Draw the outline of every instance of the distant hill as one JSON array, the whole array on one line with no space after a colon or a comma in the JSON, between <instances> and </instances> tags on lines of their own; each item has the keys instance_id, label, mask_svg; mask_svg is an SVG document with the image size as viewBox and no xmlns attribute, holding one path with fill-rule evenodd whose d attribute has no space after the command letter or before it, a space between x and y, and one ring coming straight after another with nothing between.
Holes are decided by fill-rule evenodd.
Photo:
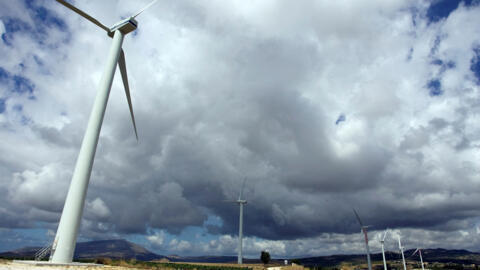
<instances>
[{"instance_id":1,"label":"distant hill","mask_svg":"<svg viewBox=\"0 0 480 270\"><path fill-rule=\"evenodd\" d=\"M138 245L122 239L117 240L108 240L84 242L78 243L74 255L75 259L93 259L101 257L106 257L114 259L133 259L144 261L148 261L166 259L172 262L188 262L211 263L234 263L238 260L236 256L208 256L186 257L175 255L164 256L156 254ZM466 250L426 249L422 250L423 260L427 262L453 263L462 264L480 264L480 253L471 252ZM334 255L303 258L297 259L302 264L306 266L320 266L324 267L340 265L342 263L363 264L367 262L365 254L354 254L352 255ZM27 247L0 254L0 258L33 259L35 253L41 247ZM387 261L397 261L401 260L401 256L397 253L393 252L386 252L386 257ZM418 261L418 256L410 257L414 250L412 249L405 251L405 258L410 261ZM382 262L382 253L376 253L371 255L372 261L377 262ZM252 259L244 258L244 263L260 263L260 259ZM277 259L272 261L282 264L283 260Z\"/></svg>"},{"instance_id":2,"label":"distant hill","mask_svg":"<svg viewBox=\"0 0 480 270\"><path fill-rule=\"evenodd\" d=\"M77 243L74 256L75 259L90 259L102 257L106 257L114 259L135 259L145 261L162 259L166 257L164 256L156 254L138 245L122 239L117 240L107 240L84 242ZM0 253L0 257L7 258L15 258L32 259L36 252L42 247L27 247L7 252Z\"/></svg>"},{"instance_id":3,"label":"distant hill","mask_svg":"<svg viewBox=\"0 0 480 270\"><path fill-rule=\"evenodd\" d=\"M165 256L160 255L153 253L141 246L125 240L121 239L122 240L110 240L94 241L78 243L75 252L74 257L78 259L96 258L101 257L106 257L114 259L131 259L133 258L139 260L146 261L165 258Z\"/></svg>"},{"instance_id":4,"label":"distant hill","mask_svg":"<svg viewBox=\"0 0 480 270\"><path fill-rule=\"evenodd\" d=\"M437 248L439 249L428 249L422 250L422 256L424 261L431 262L453 263L472 264L480 264L480 253L471 252L467 250L451 250L443 249ZM406 254L411 254L415 251L413 250L408 250Z\"/></svg>"},{"instance_id":5,"label":"distant hill","mask_svg":"<svg viewBox=\"0 0 480 270\"><path fill-rule=\"evenodd\" d=\"M426 249L421 251L424 262L456 263L459 264L480 264L480 253L471 252L467 250L457 250L435 249ZM353 255L339 255L323 256L303 258L298 259L304 266L322 266L326 267L331 266L336 266L342 263L351 263L353 264L366 263L366 254L355 254ZM401 260L401 255L398 253L387 251L385 255L387 261ZM418 261L419 259L417 254L415 257L410 257L414 250L414 249L404 251L406 260L411 260ZM372 261L382 261L383 259L381 253L370 254Z\"/></svg>"},{"instance_id":6,"label":"distant hill","mask_svg":"<svg viewBox=\"0 0 480 270\"><path fill-rule=\"evenodd\" d=\"M179 256L167 256L167 260L168 259L173 262L189 262L210 263L233 263L237 262L237 257L235 256L189 256L185 257Z\"/></svg>"}]
</instances>

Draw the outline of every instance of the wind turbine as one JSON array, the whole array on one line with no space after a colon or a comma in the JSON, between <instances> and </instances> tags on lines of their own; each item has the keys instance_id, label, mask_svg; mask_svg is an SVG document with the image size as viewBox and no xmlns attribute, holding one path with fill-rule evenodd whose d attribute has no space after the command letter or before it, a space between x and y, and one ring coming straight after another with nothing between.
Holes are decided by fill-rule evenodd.
<instances>
[{"instance_id":1,"label":"wind turbine","mask_svg":"<svg viewBox=\"0 0 480 270\"><path fill-rule=\"evenodd\" d=\"M99 136L116 67L117 63L119 67L125 89L126 96L137 141L138 137L131 101L124 54L122 44L124 36L137 28L137 22L135 18L146 9L152 5L156 0L153 1L134 15L115 24L110 28L104 25L97 20L81 10L63 0L56 1L98 26L107 32L107 35L113 39L108 56L105 68L99 84L98 89L77 160L75 168L65 202L54 242L53 241L50 262L63 264L72 262L75 247L89 181Z\"/></svg>"},{"instance_id":2,"label":"wind turbine","mask_svg":"<svg viewBox=\"0 0 480 270\"><path fill-rule=\"evenodd\" d=\"M383 258L384 270L387 270L386 260L385 256L384 245L385 239L388 232L388 229L386 229L383 236L382 240L379 242L381 242L382 254Z\"/></svg>"},{"instance_id":3,"label":"wind turbine","mask_svg":"<svg viewBox=\"0 0 480 270\"><path fill-rule=\"evenodd\" d=\"M414 256L417 252L419 253L422 269L423 270L424 270L424 265L422 256L421 249L419 248L417 248L411 256Z\"/></svg>"},{"instance_id":4,"label":"wind turbine","mask_svg":"<svg viewBox=\"0 0 480 270\"><path fill-rule=\"evenodd\" d=\"M245 178L242 185L238 200L235 202L239 204L239 235L238 252L238 256L237 260L238 264L242 264L243 262L243 253L242 255L243 249L243 206L248 203L247 202L247 201L242 199L243 192L246 180L246 178Z\"/></svg>"},{"instance_id":5,"label":"wind turbine","mask_svg":"<svg viewBox=\"0 0 480 270\"><path fill-rule=\"evenodd\" d=\"M242 255L243 249L243 206L248 203L247 202L246 200L242 199L244 187L245 186L246 178L245 178L242 185L239 195L238 200L228 200L224 202L228 202L235 203L239 204L239 232L238 253L237 263L242 265L243 261L243 253Z\"/></svg>"},{"instance_id":6,"label":"wind turbine","mask_svg":"<svg viewBox=\"0 0 480 270\"><path fill-rule=\"evenodd\" d=\"M406 265L404 254L402 245L401 244L400 235L398 235L398 240L399 248L401 252L403 264L404 270L407 270Z\"/></svg>"},{"instance_id":7,"label":"wind turbine","mask_svg":"<svg viewBox=\"0 0 480 270\"><path fill-rule=\"evenodd\" d=\"M372 268L370 256L370 252L368 242L368 237L367 228L371 226L364 226L358 214L354 208L353 210L359 223L361 227L361 232L363 232L365 240L366 251L367 257L368 269L371 270L372 270Z\"/></svg>"}]
</instances>

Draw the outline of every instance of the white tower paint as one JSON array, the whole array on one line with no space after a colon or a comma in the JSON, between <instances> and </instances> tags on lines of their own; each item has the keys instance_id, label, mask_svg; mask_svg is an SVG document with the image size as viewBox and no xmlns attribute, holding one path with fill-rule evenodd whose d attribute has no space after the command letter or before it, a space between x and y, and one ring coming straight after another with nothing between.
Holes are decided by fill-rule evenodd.
<instances>
[{"instance_id":1,"label":"white tower paint","mask_svg":"<svg viewBox=\"0 0 480 270\"><path fill-rule=\"evenodd\" d=\"M67 196L55 239L52 248L53 255L51 261L54 263L68 263L72 262L77 237L82 215L86 195L99 136L104 116L119 55L124 36L120 30L116 30L114 34L113 39L108 58L99 86L87 127L82 143Z\"/></svg>"},{"instance_id":2,"label":"white tower paint","mask_svg":"<svg viewBox=\"0 0 480 270\"><path fill-rule=\"evenodd\" d=\"M403 248L401 244L400 236L398 236L398 240L399 248L401 252L403 264L404 270L407 270L406 263L405 259L404 254Z\"/></svg>"},{"instance_id":3,"label":"white tower paint","mask_svg":"<svg viewBox=\"0 0 480 270\"><path fill-rule=\"evenodd\" d=\"M248 202L245 200L238 200L237 203L238 203L240 208L239 221L239 235L238 252L238 256L237 260L238 264L242 264L243 262L243 206Z\"/></svg>"},{"instance_id":4,"label":"white tower paint","mask_svg":"<svg viewBox=\"0 0 480 270\"><path fill-rule=\"evenodd\" d=\"M99 84L97 93L89 119L69 188L62 213L54 242L52 246L50 262L60 264L67 264L72 262L85 201L88 186L102 124L111 88L117 64L118 63L120 70L135 133L138 140L135 121L132 107L124 54L122 48L123 39L125 35L133 31L137 28L137 22L134 18L158 0L155 0L134 15L117 23L111 28L107 27L94 18L64 0L56 0L60 3L101 28L107 32L107 35L113 39L108 56L105 68Z\"/></svg>"},{"instance_id":5,"label":"white tower paint","mask_svg":"<svg viewBox=\"0 0 480 270\"><path fill-rule=\"evenodd\" d=\"M420 252L419 253L421 264L422 270L424 270L424 265L422 256L421 249L419 248L417 248L413 254L412 255L412 256L416 254L416 252Z\"/></svg>"},{"instance_id":6,"label":"white tower paint","mask_svg":"<svg viewBox=\"0 0 480 270\"><path fill-rule=\"evenodd\" d=\"M380 241L381 243L382 253L384 268L384 270L387 270L386 260L385 255L384 244L385 240L388 230L389 229L385 230L382 240Z\"/></svg>"}]
</instances>

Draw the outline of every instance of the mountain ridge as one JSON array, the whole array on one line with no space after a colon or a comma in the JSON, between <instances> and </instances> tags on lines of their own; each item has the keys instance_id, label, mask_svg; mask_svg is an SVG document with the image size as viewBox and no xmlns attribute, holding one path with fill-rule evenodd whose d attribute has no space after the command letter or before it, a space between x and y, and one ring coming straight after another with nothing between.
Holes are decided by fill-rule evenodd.
<instances>
[{"instance_id":1,"label":"mountain ridge","mask_svg":"<svg viewBox=\"0 0 480 270\"><path fill-rule=\"evenodd\" d=\"M174 255L166 256L157 254L137 244L128 241L124 239L115 239L113 240L101 240L77 243L74 259L78 260L85 259L105 258L118 259L134 259L142 261L149 261L166 259L172 262L188 262L211 263L236 263L237 256L182 256ZM423 260L427 262L453 263L468 264L480 264L480 253L473 252L462 249L455 249L451 250L439 248L422 250ZM365 254L346 254L342 255L335 255L304 257L296 259L288 259L289 261L295 260L306 266L336 266L343 262L358 263L360 264L366 262ZM25 247L14 250L0 253L0 258L32 259L36 252L42 247ZM399 253L388 251L385 253L387 261L395 261L401 258ZM413 248L404 252L406 259L410 261L417 261L419 257L410 257L414 250ZM371 253L372 261L382 261L382 253ZM260 263L260 259L244 258L245 263ZM282 263L283 259L274 259L273 261Z\"/></svg>"},{"instance_id":2,"label":"mountain ridge","mask_svg":"<svg viewBox=\"0 0 480 270\"><path fill-rule=\"evenodd\" d=\"M114 239L112 240L100 240L84 242L78 242L75 249L74 259L91 259L103 257L114 259L135 259L144 261L157 260L167 257L152 252L141 246L123 239ZM1 253L0 252L0 257L9 258L22 258L29 259L34 258L35 254L41 247L25 247L18 249Z\"/></svg>"}]
</instances>

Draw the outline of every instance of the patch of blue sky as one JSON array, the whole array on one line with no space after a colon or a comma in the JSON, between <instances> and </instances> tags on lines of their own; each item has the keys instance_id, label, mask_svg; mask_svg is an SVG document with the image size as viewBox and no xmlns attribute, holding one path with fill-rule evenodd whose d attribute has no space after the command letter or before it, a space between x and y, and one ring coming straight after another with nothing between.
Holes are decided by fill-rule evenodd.
<instances>
[{"instance_id":1,"label":"patch of blue sky","mask_svg":"<svg viewBox=\"0 0 480 270\"><path fill-rule=\"evenodd\" d=\"M342 122L346 121L346 116L344 114L340 114L335 122L336 125L338 125Z\"/></svg>"},{"instance_id":2,"label":"patch of blue sky","mask_svg":"<svg viewBox=\"0 0 480 270\"><path fill-rule=\"evenodd\" d=\"M13 83L14 81L12 92L13 92L21 94L27 93L29 94L33 94L33 93L35 86L28 78L23 77L19 75L15 75L12 77Z\"/></svg>"},{"instance_id":3,"label":"patch of blue sky","mask_svg":"<svg viewBox=\"0 0 480 270\"><path fill-rule=\"evenodd\" d=\"M420 12L418 8L414 6L410 7L409 9L412 15L411 18L413 26L415 27L417 26L417 22Z\"/></svg>"},{"instance_id":4,"label":"patch of blue sky","mask_svg":"<svg viewBox=\"0 0 480 270\"><path fill-rule=\"evenodd\" d=\"M5 44L10 45L12 44L8 44L8 42L6 32L2 34L1 37L2 40Z\"/></svg>"},{"instance_id":5,"label":"patch of blue sky","mask_svg":"<svg viewBox=\"0 0 480 270\"><path fill-rule=\"evenodd\" d=\"M0 252L13 250L27 246L44 246L49 243L49 239L47 236L47 229L41 228L35 228L33 229L14 229L0 230L0 237L3 239L0 242Z\"/></svg>"},{"instance_id":6,"label":"patch of blue sky","mask_svg":"<svg viewBox=\"0 0 480 270\"><path fill-rule=\"evenodd\" d=\"M208 233L204 227L190 226L186 228L179 234L178 240L187 240L196 239L196 241L201 241L203 242L218 239L218 235L213 235Z\"/></svg>"},{"instance_id":7,"label":"patch of blue sky","mask_svg":"<svg viewBox=\"0 0 480 270\"><path fill-rule=\"evenodd\" d=\"M435 55L438 51L438 49L442 40L442 37L439 35L438 34L435 38L434 43L430 51L430 56L431 56Z\"/></svg>"},{"instance_id":8,"label":"patch of blue sky","mask_svg":"<svg viewBox=\"0 0 480 270\"><path fill-rule=\"evenodd\" d=\"M409 50L408 54L407 55L407 61L410 61L411 60L413 55L414 49L412 46Z\"/></svg>"},{"instance_id":9,"label":"patch of blue sky","mask_svg":"<svg viewBox=\"0 0 480 270\"><path fill-rule=\"evenodd\" d=\"M6 99L0 98L0 113L1 115L4 111L5 113L6 105Z\"/></svg>"},{"instance_id":10,"label":"patch of blue sky","mask_svg":"<svg viewBox=\"0 0 480 270\"><path fill-rule=\"evenodd\" d=\"M203 242L218 239L218 235L214 235L209 233L208 232L207 226L215 226L220 227L224 224L221 218L217 216L209 214L207 218L202 227L196 226L190 226L186 228L177 236L177 240L186 240L197 239L195 240Z\"/></svg>"},{"instance_id":11,"label":"patch of blue sky","mask_svg":"<svg viewBox=\"0 0 480 270\"><path fill-rule=\"evenodd\" d=\"M0 68L0 82L3 82L8 80L9 75L8 71L7 71L1 67Z\"/></svg>"},{"instance_id":12,"label":"patch of blue sky","mask_svg":"<svg viewBox=\"0 0 480 270\"><path fill-rule=\"evenodd\" d=\"M210 225L219 226L223 226L223 221L219 216L213 215L209 215L208 214L207 219L204 223L204 225Z\"/></svg>"},{"instance_id":13,"label":"patch of blue sky","mask_svg":"<svg viewBox=\"0 0 480 270\"><path fill-rule=\"evenodd\" d=\"M475 55L471 60L470 69L473 73L477 80L477 84L479 84L480 86L480 46L476 48L474 48L474 51Z\"/></svg>"},{"instance_id":14,"label":"patch of blue sky","mask_svg":"<svg viewBox=\"0 0 480 270\"><path fill-rule=\"evenodd\" d=\"M439 79L432 79L427 83L427 87L429 90L430 97L431 96L439 96L443 94L443 91L441 87L441 83Z\"/></svg>"},{"instance_id":15,"label":"patch of blue sky","mask_svg":"<svg viewBox=\"0 0 480 270\"><path fill-rule=\"evenodd\" d=\"M23 94L28 94L30 99L35 99L34 95L35 85L31 80L23 76L19 75L13 75L8 72L8 71L1 67L0 68L0 82L8 87L9 91L9 92L18 94L22 95Z\"/></svg>"},{"instance_id":16,"label":"patch of blue sky","mask_svg":"<svg viewBox=\"0 0 480 270\"><path fill-rule=\"evenodd\" d=\"M52 42L49 39L49 31L54 28L66 33L64 40L59 41L66 43L71 39L68 31L68 27L66 23L52 11L39 4L39 1L25 0L26 11L32 20L32 24L15 17L5 16L0 17L5 27L5 32L2 36L3 42L11 47L16 34L26 34L32 37L38 44L56 47L59 45Z\"/></svg>"},{"instance_id":17,"label":"patch of blue sky","mask_svg":"<svg viewBox=\"0 0 480 270\"><path fill-rule=\"evenodd\" d=\"M455 68L456 65L455 62L451 61L452 60L446 62L440 59L435 59L430 62L434 65L438 65L446 68L447 69Z\"/></svg>"},{"instance_id":18,"label":"patch of blue sky","mask_svg":"<svg viewBox=\"0 0 480 270\"><path fill-rule=\"evenodd\" d=\"M440 74L444 73L445 71L450 69L454 69L456 66L455 62L451 61L444 61L440 59L435 59L431 61L431 64L438 66L440 66Z\"/></svg>"},{"instance_id":19,"label":"patch of blue sky","mask_svg":"<svg viewBox=\"0 0 480 270\"><path fill-rule=\"evenodd\" d=\"M42 6L38 6L38 1L28 0L26 2L26 4L27 8L31 11L35 22L40 22L44 25L48 26L49 27L55 27L61 30L62 31L67 31L68 29L67 24L52 12L46 8Z\"/></svg>"},{"instance_id":20,"label":"patch of blue sky","mask_svg":"<svg viewBox=\"0 0 480 270\"><path fill-rule=\"evenodd\" d=\"M164 248L159 247L154 244L150 243L145 235L133 234L126 235L125 238L130 241L141 245L145 247L149 247L155 252L168 252L168 245L172 240L183 241L181 240L187 241L193 243L207 243L213 240L218 240L219 235L208 233L207 225L222 226L223 222L221 218L217 216L213 215L208 215L207 219L202 227L196 226L189 226L184 229L178 234L173 234L157 229L148 229L149 236L163 232L163 244Z\"/></svg>"},{"instance_id":21,"label":"patch of blue sky","mask_svg":"<svg viewBox=\"0 0 480 270\"><path fill-rule=\"evenodd\" d=\"M437 1L431 1L431 4L428 9L426 15L429 22L429 23L433 22L434 23L446 18L455 10L457 9L460 3L462 3L467 6L470 6L476 4L474 0L441 0Z\"/></svg>"},{"instance_id":22,"label":"patch of blue sky","mask_svg":"<svg viewBox=\"0 0 480 270\"><path fill-rule=\"evenodd\" d=\"M4 43L10 46L12 46L13 38L14 40L14 35L19 32L30 32L31 28L29 24L24 21L20 20L19 18L7 17L3 17L1 18L4 24L5 29L5 33L2 35L2 39Z\"/></svg>"}]
</instances>

